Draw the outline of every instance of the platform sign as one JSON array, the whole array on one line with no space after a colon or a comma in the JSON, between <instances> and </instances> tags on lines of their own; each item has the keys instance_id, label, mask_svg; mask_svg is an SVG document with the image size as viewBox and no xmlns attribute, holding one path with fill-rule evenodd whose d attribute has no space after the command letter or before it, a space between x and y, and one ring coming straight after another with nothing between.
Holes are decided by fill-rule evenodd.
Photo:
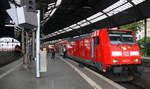
<instances>
[{"instance_id":1,"label":"platform sign","mask_svg":"<svg viewBox=\"0 0 150 89\"><path fill-rule=\"evenodd\" d=\"M47 72L47 51L40 51L40 72Z\"/></svg>"},{"instance_id":2,"label":"platform sign","mask_svg":"<svg viewBox=\"0 0 150 89\"><path fill-rule=\"evenodd\" d=\"M15 22L15 24L28 29L32 29L38 26L37 19L37 12L28 12L27 7L23 6L24 7L11 8L6 10L9 16L12 18L13 22Z\"/></svg>"},{"instance_id":3,"label":"platform sign","mask_svg":"<svg viewBox=\"0 0 150 89\"><path fill-rule=\"evenodd\" d=\"M12 19L14 23L15 21L15 25L16 24L20 23L18 21L17 12L17 8L10 8L12 9L8 9L7 12Z\"/></svg>"}]
</instances>

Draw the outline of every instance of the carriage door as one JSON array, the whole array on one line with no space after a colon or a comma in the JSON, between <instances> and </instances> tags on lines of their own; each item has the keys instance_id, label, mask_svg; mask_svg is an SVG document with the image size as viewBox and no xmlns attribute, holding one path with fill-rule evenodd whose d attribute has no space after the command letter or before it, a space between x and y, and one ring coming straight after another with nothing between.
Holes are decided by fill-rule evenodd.
<instances>
[{"instance_id":1,"label":"carriage door","mask_svg":"<svg viewBox=\"0 0 150 89\"><path fill-rule=\"evenodd\" d=\"M91 49L92 47L92 59L95 59L95 46L94 41L94 37L92 37L91 47L92 45Z\"/></svg>"},{"instance_id":2,"label":"carriage door","mask_svg":"<svg viewBox=\"0 0 150 89\"><path fill-rule=\"evenodd\" d=\"M92 43L91 41L92 45L92 59L95 60L98 58L98 53L99 49L98 51L99 47L100 41L98 36L92 38Z\"/></svg>"}]
</instances>

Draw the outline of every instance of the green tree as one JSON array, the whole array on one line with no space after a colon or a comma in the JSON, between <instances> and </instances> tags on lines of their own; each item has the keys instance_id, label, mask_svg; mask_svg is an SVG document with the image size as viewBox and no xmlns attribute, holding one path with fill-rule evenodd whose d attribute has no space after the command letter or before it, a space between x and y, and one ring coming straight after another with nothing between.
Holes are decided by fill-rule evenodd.
<instances>
[{"instance_id":1,"label":"green tree","mask_svg":"<svg viewBox=\"0 0 150 89\"><path fill-rule=\"evenodd\" d=\"M140 30L144 23L143 21L140 21L136 22L129 24L121 26L119 26L119 29L127 30L131 30L135 32L135 33L139 30Z\"/></svg>"},{"instance_id":2,"label":"green tree","mask_svg":"<svg viewBox=\"0 0 150 89\"><path fill-rule=\"evenodd\" d=\"M141 52L143 56L147 56L150 57L150 37L147 37L146 42L145 44L144 42L144 38L143 38L140 40L138 42Z\"/></svg>"}]
</instances>

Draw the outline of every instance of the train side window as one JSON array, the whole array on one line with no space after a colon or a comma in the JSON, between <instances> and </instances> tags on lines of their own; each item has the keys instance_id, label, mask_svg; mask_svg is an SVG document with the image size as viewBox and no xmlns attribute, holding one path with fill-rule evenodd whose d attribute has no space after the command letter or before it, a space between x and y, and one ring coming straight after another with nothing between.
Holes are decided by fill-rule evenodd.
<instances>
[{"instance_id":1,"label":"train side window","mask_svg":"<svg viewBox=\"0 0 150 89\"><path fill-rule=\"evenodd\" d=\"M99 37L94 37L94 41L95 45L99 45L100 44L100 40Z\"/></svg>"}]
</instances>

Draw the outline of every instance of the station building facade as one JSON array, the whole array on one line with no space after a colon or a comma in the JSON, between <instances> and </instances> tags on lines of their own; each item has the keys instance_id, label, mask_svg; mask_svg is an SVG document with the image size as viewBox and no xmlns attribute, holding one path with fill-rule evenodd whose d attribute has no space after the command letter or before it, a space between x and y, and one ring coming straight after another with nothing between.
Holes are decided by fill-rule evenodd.
<instances>
[{"instance_id":1,"label":"station building facade","mask_svg":"<svg viewBox=\"0 0 150 89\"><path fill-rule=\"evenodd\" d=\"M142 39L145 35L145 33L144 29L145 29L144 25L140 27L140 31L139 29L136 35L137 39L138 40ZM147 37L150 37L150 18L148 18L147 21L147 27L146 25L147 31Z\"/></svg>"}]
</instances>

